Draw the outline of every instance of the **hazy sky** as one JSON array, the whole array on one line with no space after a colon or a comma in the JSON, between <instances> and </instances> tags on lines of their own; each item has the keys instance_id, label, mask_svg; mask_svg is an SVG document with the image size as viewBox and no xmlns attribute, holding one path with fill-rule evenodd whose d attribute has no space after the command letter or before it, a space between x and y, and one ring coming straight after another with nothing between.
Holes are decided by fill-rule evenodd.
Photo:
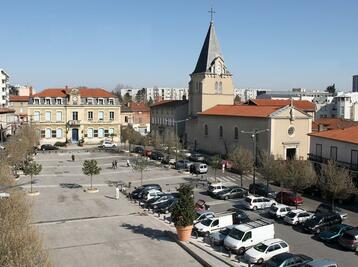
<instances>
[{"instance_id":1,"label":"hazy sky","mask_svg":"<svg viewBox=\"0 0 358 267\"><path fill-rule=\"evenodd\" d=\"M352 75L358 72L358 0L352 0L182 0L178 1L162 0L31 0L18 0L10 1L0 0L1 19L0 26L0 66L10 74L12 83L32 84L38 91L48 87L85 85L91 87L103 87L109 90L113 89L117 83L125 83L136 87L165 86L187 86L189 75L194 68L209 25L210 17L208 11L212 4L216 11L215 18L215 26L227 66L234 76L235 86L242 88L266 88L284 90L294 87L303 87L309 89L323 89L329 84L334 82L339 89L351 90Z\"/></svg>"}]
</instances>

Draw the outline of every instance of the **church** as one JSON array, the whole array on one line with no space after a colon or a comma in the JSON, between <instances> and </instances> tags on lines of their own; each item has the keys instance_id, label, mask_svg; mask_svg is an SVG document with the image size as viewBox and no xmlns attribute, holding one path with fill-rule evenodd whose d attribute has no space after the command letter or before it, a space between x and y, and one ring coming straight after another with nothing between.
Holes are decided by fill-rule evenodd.
<instances>
[{"instance_id":1,"label":"church","mask_svg":"<svg viewBox=\"0 0 358 267\"><path fill-rule=\"evenodd\" d=\"M268 100L263 103L258 104L253 101L243 104L234 104L234 88L232 76L225 62L216 33L213 20L211 20L195 69L190 75L188 105L188 116L185 127L184 141L187 147L193 150L209 154L217 154L226 155L237 147L241 147L252 150L254 137L258 150L268 152L277 157L284 158L306 159L309 152L310 139L307 134L311 132L312 116L309 111L313 108L306 108L307 104L300 101L282 101Z\"/></svg>"}]
</instances>

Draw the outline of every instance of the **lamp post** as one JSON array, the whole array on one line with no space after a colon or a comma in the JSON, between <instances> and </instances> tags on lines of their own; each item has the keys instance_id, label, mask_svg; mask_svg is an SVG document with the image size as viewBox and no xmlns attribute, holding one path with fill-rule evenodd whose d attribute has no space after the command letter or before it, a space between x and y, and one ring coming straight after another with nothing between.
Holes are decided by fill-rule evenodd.
<instances>
[{"instance_id":1,"label":"lamp post","mask_svg":"<svg viewBox=\"0 0 358 267\"><path fill-rule=\"evenodd\" d=\"M265 129L261 130L254 129L251 131L241 131L241 133L246 134L250 134L253 142L252 144L254 145L252 146L253 152L253 188L253 192L255 195L255 190L256 174L257 156L257 147L256 136L261 133L268 132L269 132L269 129Z\"/></svg>"}]
</instances>

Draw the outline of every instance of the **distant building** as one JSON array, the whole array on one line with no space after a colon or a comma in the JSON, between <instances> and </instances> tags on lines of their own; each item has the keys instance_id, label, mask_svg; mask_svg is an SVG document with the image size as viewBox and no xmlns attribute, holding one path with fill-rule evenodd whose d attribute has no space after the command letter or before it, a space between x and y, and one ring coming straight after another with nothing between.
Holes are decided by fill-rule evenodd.
<instances>
[{"instance_id":1,"label":"distant building","mask_svg":"<svg viewBox=\"0 0 358 267\"><path fill-rule=\"evenodd\" d=\"M168 100L183 100L183 98L187 98L188 96L188 88L180 88L160 87L147 87L149 88L144 88L140 89L136 88L135 89L131 88L127 89L121 89L121 93L122 97L126 94L128 93L131 97L134 102L135 98L139 90L145 89L145 97L147 101L151 100L155 102L159 101Z\"/></svg>"},{"instance_id":2,"label":"distant building","mask_svg":"<svg viewBox=\"0 0 358 267\"><path fill-rule=\"evenodd\" d=\"M234 94L235 96L239 96L242 102L248 101L248 100L252 99L256 99L257 95L264 94L267 92L271 91L267 89L254 89L250 88L246 89L240 88L235 88L234 90Z\"/></svg>"},{"instance_id":3,"label":"distant building","mask_svg":"<svg viewBox=\"0 0 358 267\"><path fill-rule=\"evenodd\" d=\"M337 117L341 118L348 119L355 121L358 121L358 92L352 92L350 93L342 93L335 96L332 102L333 102L333 107L332 109L333 113L333 117Z\"/></svg>"},{"instance_id":4,"label":"distant building","mask_svg":"<svg viewBox=\"0 0 358 267\"><path fill-rule=\"evenodd\" d=\"M0 69L0 107L2 107L4 108L8 106L9 102L9 80L10 76L2 69Z\"/></svg>"},{"instance_id":5,"label":"distant building","mask_svg":"<svg viewBox=\"0 0 358 267\"><path fill-rule=\"evenodd\" d=\"M347 119L337 118L319 118L312 122L312 132L317 132L329 130L340 129L348 128L354 126L358 126L358 121L346 120Z\"/></svg>"},{"instance_id":6,"label":"distant building","mask_svg":"<svg viewBox=\"0 0 358 267\"><path fill-rule=\"evenodd\" d=\"M354 75L353 77L352 92L358 92L358 75Z\"/></svg>"},{"instance_id":7,"label":"distant building","mask_svg":"<svg viewBox=\"0 0 358 267\"><path fill-rule=\"evenodd\" d=\"M140 103L131 102L127 104L129 105L122 105L121 111L122 123L123 121L122 126L125 127L129 125L131 125L135 131L139 132L143 136L149 133L150 131L150 108L144 104Z\"/></svg>"},{"instance_id":8,"label":"distant building","mask_svg":"<svg viewBox=\"0 0 358 267\"><path fill-rule=\"evenodd\" d=\"M306 100L311 101L315 98L320 97L324 97L333 96L333 94L328 92L314 91L306 91L305 89L301 88L293 88L292 91L268 91L264 93L257 96L258 99L287 99L302 100Z\"/></svg>"},{"instance_id":9,"label":"distant building","mask_svg":"<svg viewBox=\"0 0 358 267\"><path fill-rule=\"evenodd\" d=\"M0 107L0 144L6 141L7 137L13 135L15 132L18 126L18 119L16 115L15 114L15 110L8 108L4 108Z\"/></svg>"},{"instance_id":10,"label":"distant building","mask_svg":"<svg viewBox=\"0 0 358 267\"><path fill-rule=\"evenodd\" d=\"M35 92L31 86L18 85L18 84L16 85L9 85L10 93L10 95L27 96L29 96L35 93Z\"/></svg>"},{"instance_id":11,"label":"distant building","mask_svg":"<svg viewBox=\"0 0 358 267\"><path fill-rule=\"evenodd\" d=\"M10 95L9 99L9 107L15 110L15 114L18 115L20 123L29 121L28 120L28 108L29 96Z\"/></svg>"}]
</instances>

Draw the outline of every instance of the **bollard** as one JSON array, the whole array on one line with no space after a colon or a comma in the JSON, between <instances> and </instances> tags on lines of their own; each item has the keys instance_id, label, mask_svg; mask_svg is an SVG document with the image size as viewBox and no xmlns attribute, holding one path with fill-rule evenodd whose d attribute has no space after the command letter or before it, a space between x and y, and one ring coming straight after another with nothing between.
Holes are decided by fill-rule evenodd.
<instances>
[{"instance_id":1,"label":"bollard","mask_svg":"<svg viewBox=\"0 0 358 267\"><path fill-rule=\"evenodd\" d=\"M128 188L131 188L131 182L128 183Z\"/></svg>"},{"instance_id":2,"label":"bollard","mask_svg":"<svg viewBox=\"0 0 358 267\"><path fill-rule=\"evenodd\" d=\"M232 255L232 254L231 250L228 250L228 255L230 259Z\"/></svg>"}]
</instances>

